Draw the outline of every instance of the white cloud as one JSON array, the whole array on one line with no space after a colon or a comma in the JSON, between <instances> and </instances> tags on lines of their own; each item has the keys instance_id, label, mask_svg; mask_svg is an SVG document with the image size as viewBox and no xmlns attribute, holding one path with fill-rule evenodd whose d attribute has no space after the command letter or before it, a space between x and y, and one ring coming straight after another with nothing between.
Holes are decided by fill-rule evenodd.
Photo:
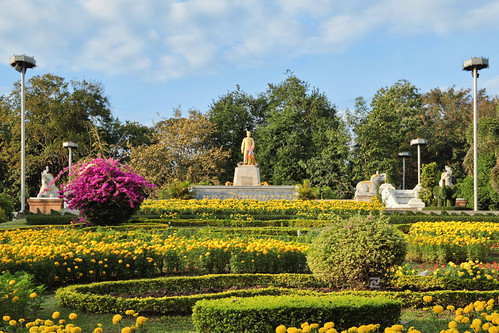
<instances>
[{"instance_id":1,"label":"white cloud","mask_svg":"<svg viewBox=\"0 0 499 333\"><path fill-rule=\"evenodd\" d=\"M112 75L121 74L147 80L154 78L160 80L211 73L227 63L239 65L258 64L270 58L298 56L309 53L341 52L353 44L384 32L401 36L433 33L444 35L489 29L498 29L499 3L492 0L478 2L443 0L384 0L375 2L362 0L343 1L265 0L140 0L82 0L78 2L61 0L42 2L34 0L3 1L0 16L0 54L4 59L16 52L32 55L48 70L64 67L77 71L95 70Z\"/></svg>"}]
</instances>

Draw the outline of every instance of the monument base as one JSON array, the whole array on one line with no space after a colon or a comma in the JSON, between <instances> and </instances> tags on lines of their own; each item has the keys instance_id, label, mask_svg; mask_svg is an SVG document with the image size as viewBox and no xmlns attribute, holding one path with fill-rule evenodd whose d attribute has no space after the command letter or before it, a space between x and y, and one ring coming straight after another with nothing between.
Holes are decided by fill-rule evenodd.
<instances>
[{"instance_id":1,"label":"monument base","mask_svg":"<svg viewBox=\"0 0 499 333\"><path fill-rule=\"evenodd\" d=\"M194 198L199 200L204 199L222 199L220 200L229 199L250 199L263 201L278 200L291 200L297 198L296 186L194 186L193 189L195 193Z\"/></svg>"},{"instance_id":2,"label":"monument base","mask_svg":"<svg viewBox=\"0 0 499 333\"><path fill-rule=\"evenodd\" d=\"M63 209L64 203L63 199L55 198L31 198L27 200L29 207L30 212L35 214L39 212L43 214L50 214L52 210L57 211Z\"/></svg>"},{"instance_id":3,"label":"monument base","mask_svg":"<svg viewBox=\"0 0 499 333\"><path fill-rule=\"evenodd\" d=\"M260 185L260 176L258 167L254 165L239 165L235 168L234 179L234 183L233 181L234 186L256 186Z\"/></svg>"}]
</instances>

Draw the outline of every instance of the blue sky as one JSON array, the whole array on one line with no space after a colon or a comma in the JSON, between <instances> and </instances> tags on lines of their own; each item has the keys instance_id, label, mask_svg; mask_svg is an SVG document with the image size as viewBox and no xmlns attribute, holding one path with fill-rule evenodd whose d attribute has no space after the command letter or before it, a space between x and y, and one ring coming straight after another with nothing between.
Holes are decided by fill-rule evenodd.
<instances>
[{"instance_id":1,"label":"blue sky","mask_svg":"<svg viewBox=\"0 0 499 333\"><path fill-rule=\"evenodd\" d=\"M299 78L325 93L338 110L353 109L355 97L362 96L369 101L380 88L390 86L400 79L407 79L423 93L434 88L472 88L472 75L462 71L463 60L482 55L490 59L490 68L482 70L478 84L494 97L499 93L499 1L427 0L341 0L134 0L24 0L20 1L0 0L0 95L9 93L21 75L9 66L9 57L15 54L25 54L36 58L37 67L27 72L27 77L51 73L72 80L90 80L102 83L111 103L112 111L121 121L130 120L150 125L164 117L172 117L174 107L180 106L185 115L191 107L205 113L214 100L239 86L245 92L256 95L266 90L268 83L278 83L285 79L285 70L290 70Z\"/></svg>"}]
</instances>

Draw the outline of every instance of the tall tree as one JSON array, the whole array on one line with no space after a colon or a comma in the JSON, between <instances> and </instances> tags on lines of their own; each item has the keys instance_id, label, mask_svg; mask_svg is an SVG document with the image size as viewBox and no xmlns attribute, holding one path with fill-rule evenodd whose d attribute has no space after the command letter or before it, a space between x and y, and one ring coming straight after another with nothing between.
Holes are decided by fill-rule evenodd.
<instances>
[{"instance_id":1,"label":"tall tree","mask_svg":"<svg viewBox=\"0 0 499 333\"><path fill-rule=\"evenodd\" d=\"M188 118L183 117L178 109L173 118L165 119L155 124L151 138L151 144L138 146L131 149L131 159L129 165L138 173L145 176L150 181L161 187L176 181L188 180L196 183L207 181L218 184L217 174L224 171L220 168L226 161L228 154L223 148L214 145L213 136L216 125L208 120L207 116L202 114L198 111L190 110Z\"/></svg>"},{"instance_id":2,"label":"tall tree","mask_svg":"<svg viewBox=\"0 0 499 333\"><path fill-rule=\"evenodd\" d=\"M217 125L213 134L214 144L222 148L229 153L229 157L226 162L226 164L221 166L225 171L220 173L218 177L220 182L232 181L234 170L238 162L242 161L241 154L241 142L244 137L247 130L253 132L262 121L263 114L265 106L265 100L261 98L255 98L241 91L238 85L236 90L228 93L212 103L207 114L210 121Z\"/></svg>"},{"instance_id":3,"label":"tall tree","mask_svg":"<svg viewBox=\"0 0 499 333\"><path fill-rule=\"evenodd\" d=\"M257 128L255 135L257 146L255 153L257 161L261 168L262 179L276 185L280 185L301 183L305 179L309 178L312 185L322 185L337 188L343 186L345 173L347 145L344 138L348 137L341 124L341 120L336 114L336 110L324 94L315 89L311 90L306 82L299 80L296 76L289 74L285 81L277 85L269 84L268 90L263 96L267 101L267 106L264 123Z\"/></svg>"},{"instance_id":4,"label":"tall tree","mask_svg":"<svg viewBox=\"0 0 499 333\"><path fill-rule=\"evenodd\" d=\"M370 111L362 99L357 100L356 110L354 114L349 117L355 137L354 142L353 177L355 181L365 180L377 171L387 173L390 181L401 184L401 172L397 155L398 151L409 149L410 140L425 134L425 129L421 127L424 116L423 102L418 89L406 80L400 80L390 87L380 88L372 100Z\"/></svg>"},{"instance_id":5,"label":"tall tree","mask_svg":"<svg viewBox=\"0 0 499 333\"><path fill-rule=\"evenodd\" d=\"M112 119L108 100L101 84L87 81L66 81L61 77L50 74L32 77L26 84L26 182L27 194L32 196L37 194L40 180L40 173L48 164L51 172L56 173L63 169L68 164L68 153L62 146L63 141L73 141L79 144L78 154L85 156L91 152L91 142L88 133L92 126L102 127ZM12 196L18 197L20 185L20 97L20 82L14 85L11 95L1 99L0 104L0 175L2 182L0 192L5 192Z\"/></svg>"}]
</instances>

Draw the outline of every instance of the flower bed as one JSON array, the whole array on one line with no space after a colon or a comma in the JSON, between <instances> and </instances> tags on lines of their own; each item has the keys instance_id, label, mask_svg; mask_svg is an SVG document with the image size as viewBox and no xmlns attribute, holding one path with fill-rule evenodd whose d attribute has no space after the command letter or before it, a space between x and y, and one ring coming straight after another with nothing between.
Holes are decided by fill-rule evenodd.
<instances>
[{"instance_id":1,"label":"flower bed","mask_svg":"<svg viewBox=\"0 0 499 333\"><path fill-rule=\"evenodd\" d=\"M365 202L349 200L334 200L326 201L304 200L280 200L262 201L246 199L242 200L230 199L226 200L212 199L204 199L202 200L145 200L141 205L140 213L147 214L161 214L165 219L174 218L178 215L192 215L201 218L207 218L216 214L228 217L237 215L250 217L254 215L295 215L307 218L321 218L330 217L332 213L337 214L343 213L344 214L361 212L366 213L373 213L382 211L385 207L378 202Z\"/></svg>"},{"instance_id":2,"label":"flower bed","mask_svg":"<svg viewBox=\"0 0 499 333\"><path fill-rule=\"evenodd\" d=\"M38 281L50 287L68 283L157 276L162 273L223 273L231 271L237 273L276 273L291 272L302 273L308 271L305 255L308 245L268 238L262 239L251 237L227 236L220 238L206 236L200 237L194 236L190 237L164 233L160 229L143 231L139 229L118 231L107 229L97 229L91 230L68 228L45 228L43 229L28 229L6 230L0 233L0 271L16 272L21 270L32 273Z\"/></svg>"},{"instance_id":3,"label":"flower bed","mask_svg":"<svg viewBox=\"0 0 499 333\"><path fill-rule=\"evenodd\" d=\"M469 259L485 261L492 248L499 241L499 224L488 222L461 222L457 221L445 222L419 222L411 225L409 233L406 238L408 243L407 252L407 260L413 261L442 262L454 261L461 262Z\"/></svg>"}]
</instances>

